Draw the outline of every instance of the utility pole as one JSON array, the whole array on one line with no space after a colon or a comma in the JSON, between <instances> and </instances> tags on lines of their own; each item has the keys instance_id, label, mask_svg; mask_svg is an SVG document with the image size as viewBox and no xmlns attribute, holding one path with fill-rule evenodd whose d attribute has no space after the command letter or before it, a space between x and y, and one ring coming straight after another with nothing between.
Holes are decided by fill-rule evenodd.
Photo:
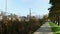
<instances>
[{"instance_id":1,"label":"utility pole","mask_svg":"<svg viewBox=\"0 0 60 34\"><path fill-rule=\"evenodd\" d=\"M7 0L5 0L5 10L7 13Z\"/></svg>"},{"instance_id":2,"label":"utility pole","mask_svg":"<svg viewBox=\"0 0 60 34\"><path fill-rule=\"evenodd\" d=\"M6 15L5 17L7 10L7 0L5 0L5 12L2 12L3 20L3 22L6 18Z\"/></svg>"}]
</instances>

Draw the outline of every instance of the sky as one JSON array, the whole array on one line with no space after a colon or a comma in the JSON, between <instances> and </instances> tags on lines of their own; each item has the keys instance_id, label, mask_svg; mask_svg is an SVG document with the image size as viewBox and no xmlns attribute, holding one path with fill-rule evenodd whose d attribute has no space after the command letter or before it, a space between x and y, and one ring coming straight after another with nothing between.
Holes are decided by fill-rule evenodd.
<instances>
[{"instance_id":1,"label":"sky","mask_svg":"<svg viewBox=\"0 0 60 34\"><path fill-rule=\"evenodd\" d=\"M31 7L31 14L34 15L44 15L49 13L48 8L50 8L49 0L7 0L7 11L5 11L6 4L5 6L6 2L6 0L0 0L0 11L4 11L10 13L17 14L15 15L25 16L29 14L29 10Z\"/></svg>"}]
</instances>

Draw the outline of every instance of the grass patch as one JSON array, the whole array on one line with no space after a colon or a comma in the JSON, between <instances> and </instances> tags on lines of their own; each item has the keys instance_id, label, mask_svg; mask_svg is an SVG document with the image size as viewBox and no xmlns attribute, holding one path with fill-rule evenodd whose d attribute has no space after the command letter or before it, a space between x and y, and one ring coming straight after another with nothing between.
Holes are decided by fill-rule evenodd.
<instances>
[{"instance_id":1,"label":"grass patch","mask_svg":"<svg viewBox=\"0 0 60 34\"><path fill-rule=\"evenodd\" d=\"M60 34L60 27L56 24L52 22L50 22L50 25L52 29L53 34Z\"/></svg>"}]
</instances>

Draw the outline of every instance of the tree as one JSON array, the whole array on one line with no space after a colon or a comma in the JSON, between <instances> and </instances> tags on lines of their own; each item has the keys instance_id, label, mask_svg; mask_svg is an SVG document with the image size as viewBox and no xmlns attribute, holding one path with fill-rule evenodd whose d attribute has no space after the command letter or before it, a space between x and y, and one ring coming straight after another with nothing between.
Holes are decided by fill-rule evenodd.
<instances>
[{"instance_id":1,"label":"tree","mask_svg":"<svg viewBox=\"0 0 60 34\"><path fill-rule=\"evenodd\" d=\"M55 22L55 20L57 24L57 21L59 26L60 24L60 17L59 19L60 15L59 17L60 13L60 10L59 12L60 8L60 0L50 0L50 4L52 5L50 9L48 10L50 10L49 13L49 17L51 20L51 21Z\"/></svg>"}]
</instances>

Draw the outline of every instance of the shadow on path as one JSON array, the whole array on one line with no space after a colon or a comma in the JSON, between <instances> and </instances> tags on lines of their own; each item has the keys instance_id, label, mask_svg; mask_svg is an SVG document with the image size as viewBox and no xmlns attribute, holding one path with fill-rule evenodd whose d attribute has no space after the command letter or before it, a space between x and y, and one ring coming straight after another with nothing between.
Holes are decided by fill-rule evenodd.
<instances>
[{"instance_id":1,"label":"shadow on path","mask_svg":"<svg viewBox=\"0 0 60 34\"><path fill-rule=\"evenodd\" d=\"M47 22L44 24L34 33L32 34L52 34L51 27L50 28L49 22Z\"/></svg>"}]
</instances>

